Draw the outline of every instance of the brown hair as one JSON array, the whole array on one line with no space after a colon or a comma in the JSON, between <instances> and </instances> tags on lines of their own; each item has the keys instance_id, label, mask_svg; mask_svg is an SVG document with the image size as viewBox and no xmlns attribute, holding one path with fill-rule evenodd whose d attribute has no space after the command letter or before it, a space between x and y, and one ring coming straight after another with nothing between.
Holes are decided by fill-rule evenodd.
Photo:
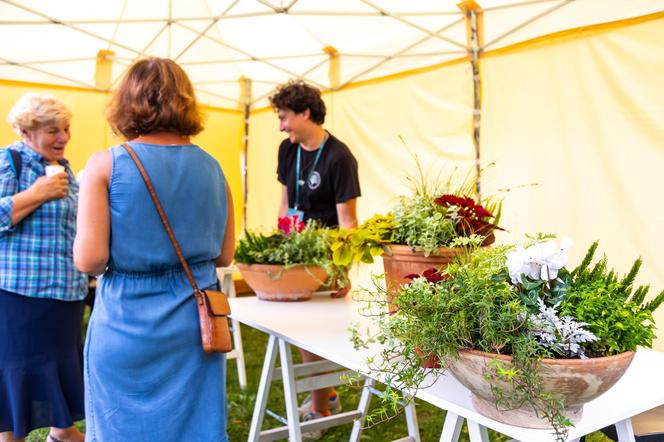
<instances>
[{"instance_id":1,"label":"brown hair","mask_svg":"<svg viewBox=\"0 0 664 442\"><path fill-rule=\"evenodd\" d=\"M114 132L122 135L131 140L139 136L160 131L170 132L182 136L196 135L203 130L202 117L197 105L193 86L183 69L172 60L160 58L149 58L138 61L131 66L113 96L107 110L107 118Z\"/></svg>"},{"instance_id":2,"label":"brown hair","mask_svg":"<svg viewBox=\"0 0 664 442\"><path fill-rule=\"evenodd\" d=\"M310 110L310 120L314 123L319 124L323 124L325 119L326 111L325 103L322 99L320 90L300 80L292 80L278 87L276 91L269 99L272 106L275 110L290 110L297 114L301 113L308 109Z\"/></svg>"}]
</instances>

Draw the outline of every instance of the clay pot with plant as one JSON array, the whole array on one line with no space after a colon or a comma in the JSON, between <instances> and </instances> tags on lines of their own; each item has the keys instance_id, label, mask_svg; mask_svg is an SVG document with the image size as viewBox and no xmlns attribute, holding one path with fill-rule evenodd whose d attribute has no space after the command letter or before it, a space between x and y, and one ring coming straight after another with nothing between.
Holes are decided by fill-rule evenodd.
<instances>
[{"instance_id":1,"label":"clay pot with plant","mask_svg":"<svg viewBox=\"0 0 664 442\"><path fill-rule=\"evenodd\" d=\"M388 410L397 396L389 393L395 390L416 390L448 370L472 392L474 405L479 412L508 424L552 429L557 440L565 440L568 427L581 417L584 403L608 390L627 370L637 347L652 347L655 327L653 313L664 301L664 291L646 303L647 286L635 287L633 283L642 262L638 259L623 278L608 267L606 257L592 264L597 244L592 245L579 265L569 272L565 266L570 242L564 241L559 245L549 236L539 235L518 246L510 245L479 248L461 260L451 263L445 270L416 277L400 288L396 313L391 313L387 305L382 305L382 313L371 312L378 322L375 335L368 336L355 329L351 337L356 347L377 341L384 344L380 353L368 362L373 371L380 374L388 387L384 396ZM365 294L365 298L380 306L385 293L378 283L376 289ZM438 358L438 369L424 368L423 359Z\"/></svg>"},{"instance_id":2,"label":"clay pot with plant","mask_svg":"<svg viewBox=\"0 0 664 442\"><path fill-rule=\"evenodd\" d=\"M329 246L328 229L319 227L315 222L302 223L297 217L279 218L278 229L268 234L247 231L237 245L235 256L236 264L246 282L259 298L268 301L303 301L311 299L313 293L325 282L340 279L343 286L343 275L332 262L332 252Z\"/></svg>"}]
</instances>

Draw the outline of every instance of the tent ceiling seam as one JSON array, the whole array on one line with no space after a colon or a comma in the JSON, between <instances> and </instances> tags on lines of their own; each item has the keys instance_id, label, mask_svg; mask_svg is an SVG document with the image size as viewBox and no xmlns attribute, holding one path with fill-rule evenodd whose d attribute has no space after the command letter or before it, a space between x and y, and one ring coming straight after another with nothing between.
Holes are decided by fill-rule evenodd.
<instances>
[{"instance_id":1,"label":"tent ceiling seam","mask_svg":"<svg viewBox=\"0 0 664 442\"><path fill-rule=\"evenodd\" d=\"M386 57L368 69L355 75L335 89L336 90L342 89L350 83L372 71L397 56L402 54L415 47L432 37L427 36L420 40L392 55L393 56ZM453 22L448 24L435 33L443 32L448 29L464 21L464 17L461 17Z\"/></svg>"},{"instance_id":2,"label":"tent ceiling seam","mask_svg":"<svg viewBox=\"0 0 664 442\"><path fill-rule=\"evenodd\" d=\"M125 65L126 69L123 70L122 73L115 78L112 83L111 88L117 84L124 75L128 69L128 67L134 63L141 58L164 31L168 26L168 24L164 24L156 34L147 44L140 53L138 53L136 57L133 58L129 64Z\"/></svg>"},{"instance_id":3,"label":"tent ceiling seam","mask_svg":"<svg viewBox=\"0 0 664 442\"><path fill-rule=\"evenodd\" d=\"M127 3L128 0L124 0L123 5L121 9L120 14L118 18L118 22L117 22L112 35L111 38L112 41L115 41L119 27L121 23L122 18L126 9ZM113 43L109 43L107 50L110 50Z\"/></svg>"},{"instance_id":4,"label":"tent ceiling seam","mask_svg":"<svg viewBox=\"0 0 664 442\"><path fill-rule=\"evenodd\" d=\"M556 2L560 0L526 0L528 1L517 2L508 4L482 8L484 12L490 11L494 11L503 9L507 9L515 7L526 6L533 5L539 3L547 3Z\"/></svg>"},{"instance_id":5,"label":"tent ceiling seam","mask_svg":"<svg viewBox=\"0 0 664 442\"><path fill-rule=\"evenodd\" d=\"M89 88L97 90L102 90L89 83L86 83L82 81L71 78L55 73L51 72L32 66L25 65L19 62L12 61L7 59L3 57L0 57L0 61L2 61L9 65L12 65L35 71L44 74L58 78Z\"/></svg>"},{"instance_id":6,"label":"tent ceiling seam","mask_svg":"<svg viewBox=\"0 0 664 442\"><path fill-rule=\"evenodd\" d=\"M275 69L285 73L292 77L298 78L300 76L298 74L291 71L275 64L266 61L247 52L235 47L216 38L206 34L203 37L233 50L250 58L254 61L265 64ZM310 80L311 83L322 88L326 87L315 81ZM195 32L196 31L180 23L178 25L184 28Z\"/></svg>"},{"instance_id":7,"label":"tent ceiling seam","mask_svg":"<svg viewBox=\"0 0 664 442\"><path fill-rule=\"evenodd\" d=\"M543 12L536 15L513 28L489 42L484 45L481 49L483 51L510 35L521 29L542 18L553 13L563 7L577 0L561 0L560 3L550 8Z\"/></svg>"},{"instance_id":8,"label":"tent ceiling seam","mask_svg":"<svg viewBox=\"0 0 664 442\"><path fill-rule=\"evenodd\" d=\"M363 3L377 10L380 14L382 16L388 17L407 25L424 33L433 38L437 38L459 47L466 49L465 45L447 37L440 35L440 32L433 32L423 27L409 21L403 18L396 16L374 4L368 0L359 0ZM462 15L460 12L458 15Z\"/></svg>"},{"instance_id":9,"label":"tent ceiling seam","mask_svg":"<svg viewBox=\"0 0 664 442\"><path fill-rule=\"evenodd\" d=\"M204 36L205 36L210 29L214 27L214 26L219 20L222 17L236 5L240 0L234 0L228 8L218 16L214 18L211 22L203 31L199 32L195 38L173 59L176 61L183 55L198 41Z\"/></svg>"},{"instance_id":10,"label":"tent ceiling seam","mask_svg":"<svg viewBox=\"0 0 664 442\"><path fill-rule=\"evenodd\" d=\"M14 1L10 0L0 0L3 2L24 10L40 17L42 17L50 21L52 24L61 25L76 31L98 39L105 42L111 42L111 40L89 31L82 29L70 24L65 21L56 19L45 14L27 7L19 4ZM136 49L123 45L114 42L115 46L116 46L134 53L139 53Z\"/></svg>"}]
</instances>

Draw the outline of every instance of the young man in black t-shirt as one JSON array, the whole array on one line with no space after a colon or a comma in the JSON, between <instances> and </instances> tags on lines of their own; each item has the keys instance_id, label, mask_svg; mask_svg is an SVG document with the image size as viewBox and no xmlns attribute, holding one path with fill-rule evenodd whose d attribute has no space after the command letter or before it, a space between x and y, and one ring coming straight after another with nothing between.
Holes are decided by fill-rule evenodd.
<instances>
[{"instance_id":1,"label":"young man in black t-shirt","mask_svg":"<svg viewBox=\"0 0 664 442\"><path fill-rule=\"evenodd\" d=\"M276 111L280 122L280 131L288 133L288 137L279 146L277 175L282 188L279 218L296 214L304 221L311 219L317 220L325 226L349 228L357 226L356 201L361 194L359 182L357 161L345 144L323 129L326 109L319 90L301 81L292 81L276 89L276 93L270 97L271 104ZM309 402L305 401L300 411L304 415L304 420L326 416L341 409L341 404L332 387L313 391ZM319 356L300 349L304 362L323 360ZM350 286L333 294L333 298L347 295Z\"/></svg>"},{"instance_id":2,"label":"young man in black t-shirt","mask_svg":"<svg viewBox=\"0 0 664 442\"><path fill-rule=\"evenodd\" d=\"M319 220L324 226L349 228L357 226L356 199L361 195L359 182L357 161L345 144L323 129L326 109L318 90L302 82L291 82L281 87L270 99L273 106L277 111L280 122L280 130L288 134L288 138L281 143L279 150L277 175L282 187L282 194L279 217L286 217L290 212L299 211L305 221L309 219Z\"/></svg>"}]
</instances>

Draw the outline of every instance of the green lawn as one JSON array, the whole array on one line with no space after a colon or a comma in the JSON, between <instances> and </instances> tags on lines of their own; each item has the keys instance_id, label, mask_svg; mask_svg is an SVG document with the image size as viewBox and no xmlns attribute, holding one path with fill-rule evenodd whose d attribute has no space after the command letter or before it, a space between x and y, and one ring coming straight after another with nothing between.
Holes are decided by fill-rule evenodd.
<instances>
[{"instance_id":1,"label":"green lawn","mask_svg":"<svg viewBox=\"0 0 664 442\"><path fill-rule=\"evenodd\" d=\"M267 341L267 335L254 329L243 325L242 332L248 380L247 390L243 391L239 388L235 361L229 360L227 374L228 424L228 435L231 442L247 441L250 423ZM444 418L444 411L418 400L416 406L422 442L434 442L439 440ZM405 436L407 432L405 419L402 415L392 420L378 425L364 431L361 437L362 442L385 442ZM356 407L359 401L361 388L349 386L341 386L336 388L340 395L344 409L348 410ZM281 382L274 382L267 407L285 417ZM351 423L328 431L321 440L330 442L347 440L350 433ZM46 439L47 429L33 431L27 438L27 442L42 442ZM587 442L611 442L600 433L596 433L587 438ZM280 425L275 419L266 417L262 428L271 428ZM509 439L489 430L491 442L505 441ZM464 425L460 441L469 441L467 430ZM86 424L82 421L76 424L83 432ZM375 396L372 400L372 405L377 405L379 399ZM294 351L294 360L300 359L296 351Z\"/></svg>"}]
</instances>

